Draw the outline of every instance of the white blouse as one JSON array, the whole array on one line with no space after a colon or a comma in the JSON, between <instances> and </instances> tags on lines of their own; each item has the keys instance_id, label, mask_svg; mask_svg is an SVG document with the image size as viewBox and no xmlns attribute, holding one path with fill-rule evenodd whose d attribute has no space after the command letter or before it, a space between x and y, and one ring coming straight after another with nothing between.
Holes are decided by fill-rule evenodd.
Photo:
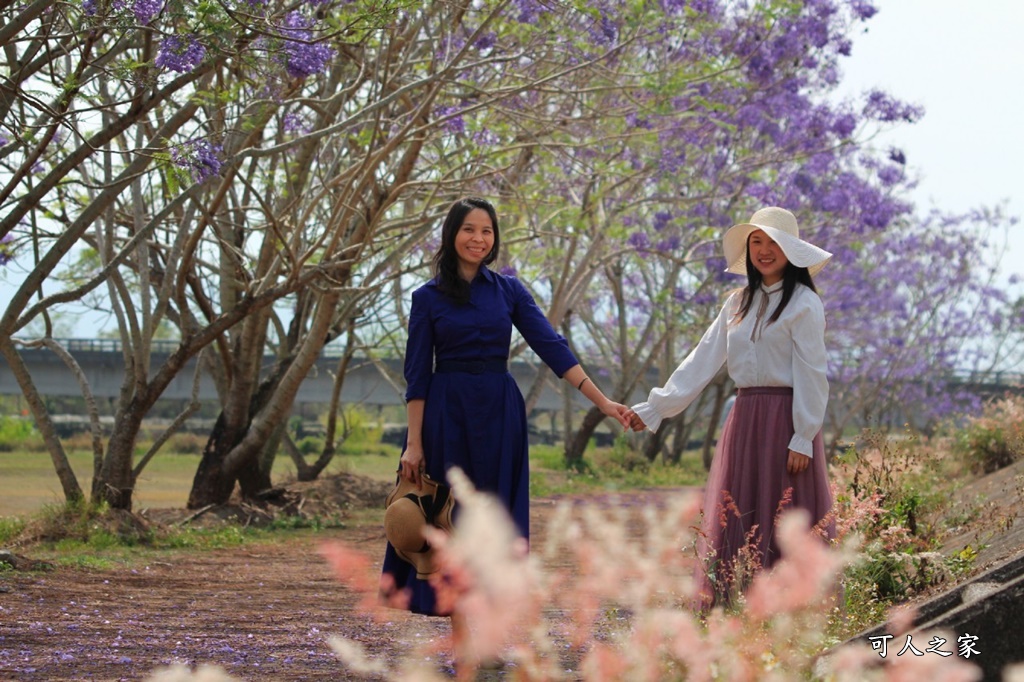
<instances>
[{"instance_id":1,"label":"white blouse","mask_svg":"<svg viewBox=\"0 0 1024 682\"><path fill-rule=\"evenodd\" d=\"M651 431L656 431L663 419L677 415L688 407L714 377L726 360L729 374L738 387L792 387L794 433L788 448L813 457L812 440L822 427L829 391L826 375L827 361L824 340L825 321L823 305L819 296L808 287L798 284L780 318L772 323L767 323L781 299L782 281L755 293L750 310L739 324L732 322L742 299L742 290L735 291L728 299L714 322L696 346L673 373L663 387L652 389L647 401L632 407Z\"/></svg>"}]
</instances>

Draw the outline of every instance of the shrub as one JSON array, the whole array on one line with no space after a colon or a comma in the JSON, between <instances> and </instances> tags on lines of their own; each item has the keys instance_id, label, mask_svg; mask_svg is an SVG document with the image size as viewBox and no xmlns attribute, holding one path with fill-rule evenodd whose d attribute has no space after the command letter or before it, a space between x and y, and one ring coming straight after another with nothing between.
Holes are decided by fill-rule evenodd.
<instances>
[{"instance_id":1,"label":"shrub","mask_svg":"<svg viewBox=\"0 0 1024 682\"><path fill-rule=\"evenodd\" d=\"M980 416L968 418L967 423L955 432L954 443L955 452L966 460L974 473L991 473L1024 457L1024 397L1010 396L1002 399L991 401L986 404Z\"/></svg>"},{"instance_id":2,"label":"shrub","mask_svg":"<svg viewBox=\"0 0 1024 682\"><path fill-rule=\"evenodd\" d=\"M0 547L7 546L22 533L25 527L25 522L19 518L13 517L0 517Z\"/></svg>"},{"instance_id":3,"label":"shrub","mask_svg":"<svg viewBox=\"0 0 1024 682\"><path fill-rule=\"evenodd\" d=\"M95 549L105 549L115 546L132 546L151 543L152 531L140 518L125 510L111 509L104 505L96 505L83 501L44 506L42 512L26 525L24 534L37 541L52 542L66 542L83 544Z\"/></svg>"},{"instance_id":4,"label":"shrub","mask_svg":"<svg viewBox=\"0 0 1024 682\"><path fill-rule=\"evenodd\" d=\"M174 454L193 455L202 454L209 438L208 434L201 434L185 432L178 432L171 436L162 451Z\"/></svg>"},{"instance_id":5,"label":"shrub","mask_svg":"<svg viewBox=\"0 0 1024 682\"><path fill-rule=\"evenodd\" d=\"M11 452L16 450L42 451L45 447L42 438L31 419L24 417L2 415L0 419L0 452Z\"/></svg>"},{"instance_id":6,"label":"shrub","mask_svg":"<svg viewBox=\"0 0 1024 682\"><path fill-rule=\"evenodd\" d=\"M895 437L867 429L858 442L834 461L834 491L837 534L840 539L852 536L860 537L861 547L857 557L846 569L843 576L846 612L845 623L836 623L837 634L848 635L875 624L892 605L906 600L935 585L966 572L972 565L974 555L969 553L948 560L935 551L939 541L937 530L925 520L938 517L948 499L935 480L941 458L925 443L910 435Z\"/></svg>"},{"instance_id":7,"label":"shrub","mask_svg":"<svg viewBox=\"0 0 1024 682\"><path fill-rule=\"evenodd\" d=\"M318 455L323 451L325 443L323 438L315 436L306 436L298 441L296 444L298 451L303 455Z\"/></svg>"}]
</instances>

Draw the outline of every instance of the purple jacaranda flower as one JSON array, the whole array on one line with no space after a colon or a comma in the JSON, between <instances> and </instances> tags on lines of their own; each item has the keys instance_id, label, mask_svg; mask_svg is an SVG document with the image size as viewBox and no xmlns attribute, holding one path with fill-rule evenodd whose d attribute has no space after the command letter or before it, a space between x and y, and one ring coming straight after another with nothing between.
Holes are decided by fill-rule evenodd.
<instances>
[{"instance_id":1,"label":"purple jacaranda flower","mask_svg":"<svg viewBox=\"0 0 1024 682\"><path fill-rule=\"evenodd\" d=\"M924 112L922 107L910 105L899 101L882 91L876 90L869 93L863 112L865 116L884 122L894 122L901 121L909 123L913 123L920 119Z\"/></svg>"},{"instance_id":2,"label":"purple jacaranda flower","mask_svg":"<svg viewBox=\"0 0 1024 682\"><path fill-rule=\"evenodd\" d=\"M904 173L901 167L889 165L879 169L878 176L884 186L892 186L897 184L904 179Z\"/></svg>"},{"instance_id":3,"label":"purple jacaranda flower","mask_svg":"<svg viewBox=\"0 0 1024 682\"><path fill-rule=\"evenodd\" d=\"M596 44L603 45L611 45L617 40L619 31L618 27L615 23L606 13L602 12L599 22L591 29L591 34Z\"/></svg>"},{"instance_id":4,"label":"purple jacaranda flower","mask_svg":"<svg viewBox=\"0 0 1024 682\"><path fill-rule=\"evenodd\" d=\"M659 211L654 214L652 224L654 229L659 232L665 229L673 219L672 213L668 211Z\"/></svg>"},{"instance_id":5,"label":"purple jacaranda flower","mask_svg":"<svg viewBox=\"0 0 1024 682\"><path fill-rule=\"evenodd\" d=\"M514 9L517 13L516 18L519 23L534 24L538 20L542 13L546 11L543 5L537 0L514 0L513 5Z\"/></svg>"},{"instance_id":6,"label":"purple jacaranda flower","mask_svg":"<svg viewBox=\"0 0 1024 682\"><path fill-rule=\"evenodd\" d=\"M497 33L490 31L481 35L474 44L477 49L483 51L491 49L497 42Z\"/></svg>"},{"instance_id":7,"label":"purple jacaranda flower","mask_svg":"<svg viewBox=\"0 0 1024 682\"><path fill-rule=\"evenodd\" d=\"M891 148L889 151L889 159L894 162L900 165L906 165L906 159L903 151L897 148Z\"/></svg>"},{"instance_id":8,"label":"purple jacaranda flower","mask_svg":"<svg viewBox=\"0 0 1024 682\"><path fill-rule=\"evenodd\" d=\"M846 113L837 117L832 126L833 133L842 138L849 138L855 131L857 124L857 120L856 116L850 113Z\"/></svg>"},{"instance_id":9,"label":"purple jacaranda flower","mask_svg":"<svg viewBox=\"0 0 1024 682\"><path fill-rule=\"evenodd\" d=\"M650 248L650 241L646 233L639 231L631 233L626 242L635 249L638 250L646 250Z\"/></svg>"},{"instance_id":10,"label":"purple jacaranda flower","mask_svg":"<svg viewBox=\"0 0 1024 682\"><path fill-rule=\"evenodd\" d=\"M667 14L673 14L683 12L685 9L687 4L687 0L661 0L660 4L663 11Z\"/></svg>"},{"instance_id":11,"label":"purple jacaranda flower","mask_svg":"<svg viewBox=\"0 0 1024 682\"><path fill-rule=\"evenodd\" d=\"M95 16L97 9L97 0L83 0L82 5L83 13L87 16Z\"/></svg>"},{"instance_id":12,"label":"purple jacaranda flower","mask_svg":"<svg viewBox=\"0 0 1024 682\"><path fill-rule=\"evenodd\" d=\"M500 137L491 130L486 129L474 133L472 136L473 141L479 146L484 147L490 147L496 145L500 142Z\"/></svg>"},{"instance_id":13,"label":"purple jacaranda flower","mask_svg":"<svg viewBox=\"0 0 1024 682\"><path fill-rule=\"evenodd\" d=\"M290 76L297 78L304 78L324 71L328 63L335 56L335 50L321 42L314 42L312 28L314 22L297 11L293 11L286 16L284 25L280 31L285 39L282 47L285 69Z\"/></svg>"},{"instance_id":14,"label":"purple jacaranda flower","mask_svg":"<svg viewBox=\"0 0 1024 682\"><path fill-rule=\"evenodd\" d=\"M156 67L165 68L180 73L188 73L201 63L205 55L205 48L194 35L189 34L185 36L172 35L165 38L161 43L155 62Z\"/></svg>"},{"instance_id":15,"label":"purple jacaranda flower","mask_svg":"<svg viewBox=\"0 0 1024 682\"><path fill-rule=\"evenodd\" d=\"M626 116L626 125L630 128L650 129L652 127L650 121L647 117L643 117L632 111Z\"/></svg>"},{"instance_id":16,"label":"purple jacaranda flower","mask_svg":"<svg viewBox=\"0 0 1024 682\"><path fill-rule=\"evenodd\" d=\"M189 172L194 182L199 183L220 173L223 163L219 156L223 150L222 145L213 145L207 140L201 139L189 142L174 149L171 153L172 162L177 166Z\"/></svg>"},{"instance_id":17,"label":"purple jacaranda flower","mask_svg":"<svg viewBox=\"0 0 1024 682\"><path fill-rule=\"evenodd\" d=\"M877 9L872 4L866 0L853 0L851 6L855 16L862 21L869 19L877 13Z\"/></svg>"},{"instance_id":18,"label":"purple jacaranda flower","mask_svg":"<svg viewBox=\"0 0 1024 682\"><path fill-rule=\"evenodd\" d=\"M460 134L465 133L465 122L462 116L457 113L460 109L456 106L440 106L435 111L437 120L445 119L442 124L445 130L451 133Z\"/></svg>"},{"instance_id":19,"label":"purple jacaranda flower","mask_svg":"<svg viewBox=\"0 0 1024 682\"><path fill-rule=\"evenodd\" d=\"M659 252L670 253L677 251L681 245L681 240L678 235L674 235L665 239L658 241L654 248Z\"/></svg>"},{"instance_id":20,"label":"purple jacaranda flower","mask_svg":"<svg viewBox=\"0 0 1024 682\"><path fill-rule=\"evenodd\" d=\"M282 123L283 129L287 133L302 135L307 133L311 130L311 126L306 118L299 113L289 112L284 115Z\"/></svg>"},{"instance_id":21,"label":"purple jacaranda flower","mask_svg":"<svg viewBox=\"0 0 1024 682\"><path fill-rule=\"evenodd\" d=\"M710 290L705 289L698 292L693 296L692 301L693 305L716 305L719 301L719 295Z\"/></svg>"},{"instance_id":22,"label":"purple jacaranda flower","mask_svg":"<svg viewBox=\"0 0 1024 682\"><path fill-rule=\"evenodd\" d=\"M147 25L163 8L163 0L114 0L111 6L113 10L121 12L130 8L137 22L142 25Z\"/></svg>"},{"instance_id":23,"label":"purple jacaranda flower","mask_svg":"<svg viewBox=\"0 0 1024 682\"><path fill-rule=\"evenodd\" d=\"M814 194L815 189L815 183L812 177L806 173L797 173L793 179L793 184L803 192L808 195Z\"/></svg>"},{"instance_id":24,"label":"purple jacaranda flower","mask_svg":"<svg viewBox=\"0 0 1024 682\"><path fill-rule=\"evenodd\" d=\"M517 275L517 269L510 265L506 265L499 268L499 273L506 276L513 276L513 277Z\"/></svg>"},{"instance_id":25,"label":"purple jacaranda flower","mask_svg":"<svg viewBox=\"0 0 1024 682\"><path fill-rule=\"evenodd\" d=\"M13 258L13 236L9 233L0 239L0 266L3 266L9 263Z\"/></svg>"},{"instance_id":26,"label":"purple jacaranda flower","mask_svg":"<svg viewBox=\"0 0 1024 682\"><path fill-rule=\"evenodd\" d=\"M133 11L139 24L146 25L163 9L163 0L135 0L133 8Z\"/></svg>"}]
</instances>

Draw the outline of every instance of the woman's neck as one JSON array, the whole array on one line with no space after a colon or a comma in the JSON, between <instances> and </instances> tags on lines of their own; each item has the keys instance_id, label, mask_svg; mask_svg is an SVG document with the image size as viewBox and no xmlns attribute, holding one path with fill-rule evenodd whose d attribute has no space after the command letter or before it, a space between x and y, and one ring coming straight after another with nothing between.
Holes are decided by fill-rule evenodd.
<instances>
[{"instance_id":1,"label":"woman's neck","mask_svg":"<svg viewBox=\"0 0 1024 682\"><path fill-rule=\"evenodd\" d=\"M471 283L478 273L480 268L480 265L472 265L463 263L459 263L459 274L461 278Z\"/></svg>"}]
</instances>

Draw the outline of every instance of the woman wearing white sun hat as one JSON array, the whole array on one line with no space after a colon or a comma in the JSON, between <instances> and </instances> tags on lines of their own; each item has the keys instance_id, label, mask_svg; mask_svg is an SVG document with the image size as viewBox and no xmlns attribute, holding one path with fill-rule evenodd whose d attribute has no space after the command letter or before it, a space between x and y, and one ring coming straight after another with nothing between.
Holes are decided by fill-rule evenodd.
<instances>
[{"instance_id":1,"label":"woman wearing white sun hat","mask_svg":"<svg viewBox=\"0 0 1024 682\"><path fill-rule=\"evenodd\" d=\"M703 566L699 576L699 606L703 609L743 588L750 569L767 568L780 558L773 531L780 509L804 508L824 537L833 538L832 504L821 433L828 396L824 339L825 311L811 279L829 260L832 254L801 239L795 216L781 207L767 207L755 212L750 221L732 226L722 239L728 272L747 275L747 286L731 293L714 323L662 387L653 389L645 402L632 406L631 427L656 431L663 420L687 409L725 363L738 391L716 449L705 492L702 528L697 547Z\"/></svg>"}]
</instances>

